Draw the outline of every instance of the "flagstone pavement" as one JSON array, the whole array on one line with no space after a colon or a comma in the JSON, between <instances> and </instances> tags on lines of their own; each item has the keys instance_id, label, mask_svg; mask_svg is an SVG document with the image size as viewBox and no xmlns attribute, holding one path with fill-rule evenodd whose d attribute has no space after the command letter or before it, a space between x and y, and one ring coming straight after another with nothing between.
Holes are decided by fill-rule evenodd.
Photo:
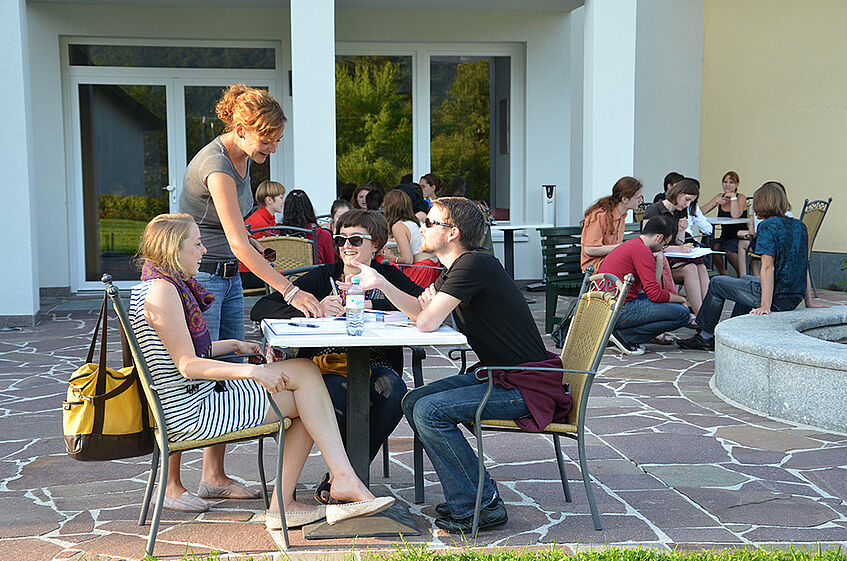
<instances>
[{"instance_id":1,"label":"flagstone pavement","mask_svg":"<svg viewBox=\"0 0 847 561\"><path fill-rule=\"evenodd\" d=\"M565 503L550 439L542 435L485 435L487 464L507 505L510 520L502 529L481 533L475 545L556 547L653 546L666 549L778 546L847 546L847 435L765 417L724 402L708 386L714 370L713 353L685 351L669 346L647 345L648 354L631 358L608 349L589 400L587 457L604 529L598 532L593 527L576 458L575 444L564 442L573 503ZM36 327L0 333L0 560L140 558L149 527L136 524L150 457L108 462L77 462L66 456L61 435L61 405L70 374L83 362L99 302L96 297L77 296L54 304ZM181 558L188 550L201 555L214 551L271 559L279 550L278 537L263 530L261 501L220 501L206 514L195 516L165 511L155 553L161 558ZM390 439L390 477L384 478L379 460L372 467L371 483L376 495L391 494L410 509L422 535L405 537L408 542L438 548L462 544L435 527L433 505L443 499L436 475L426 462L426 504L414 505L411 463L411 431L404 420ZM299 530L291 531L291 558L348 557L351 551L386 550L401 544L399 539L376 538L306 541ZM252 486L258 485L255 464L256 446L251 443L228 448L227 471ZM445 356L448 349L429 347L424 372L427 382L455 373L456 365ZM308 498L326 468L316 450L307 463L298 488ZM199 480L200 454L196 452L184 456L183 481L194 490ZM539 326L543 326L543 293L534 293L533 311ZM834 304L847 304L847 293L821 291L822 298ZM270 444L266 462L272 466L275 447Z\"/></svg>"}]
</instances>

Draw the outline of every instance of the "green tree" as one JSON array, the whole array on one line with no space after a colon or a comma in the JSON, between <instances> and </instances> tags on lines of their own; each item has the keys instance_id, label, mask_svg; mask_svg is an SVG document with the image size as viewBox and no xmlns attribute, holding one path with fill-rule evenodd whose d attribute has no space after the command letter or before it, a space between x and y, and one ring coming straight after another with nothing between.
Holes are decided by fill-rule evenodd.
<instances>
[{"instance_id":1,"label":"green tree","mask_svg":"<svg viewBox=\"0 0 847 561\"><path fill-rule=\"evenodd\" d=\"M446 178L461 176L467 180L467 197L475 199L488 200L490 191L490 83L488 58L473 62L457 64L455 78L446 93L446 97L432 111L431 168Z\"/></svg>"},{"instance_id":2,"label":"green tree","mask_svg":"<svg viewBox=\"0 0 847 561\"><path fill-rule=\"evenodd\" d=\"M357 57L350 59L339 57L336 67L337 151L337 177L342 182L362 183L372 180L379 181L388 186L394 185L401 176L412 171L412 142L411 79L408 73L408 65L401 61L393 62L383 57Z\"/></svg>"}]
</instances>

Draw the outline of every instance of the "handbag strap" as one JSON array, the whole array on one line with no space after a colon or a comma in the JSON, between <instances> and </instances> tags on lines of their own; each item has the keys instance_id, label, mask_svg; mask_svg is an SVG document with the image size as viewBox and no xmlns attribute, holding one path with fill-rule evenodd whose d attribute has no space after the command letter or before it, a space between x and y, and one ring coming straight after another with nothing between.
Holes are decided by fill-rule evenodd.
<instances>
[{"instance_id":1,"label":"handbag strap","mask_svg":"<svg viewBox=\"0 0 847 561\"><path fill-rule=\"evenodd\" d=\"M95 347L98 339L98 335L103 317L105 313L107 305L106 299L106 295L104 292L104 299L100 309L98 317L93 333L92 338L87 355L86 363L91 363L93 358L94 352Z\"/></svg>"}]
</instances>

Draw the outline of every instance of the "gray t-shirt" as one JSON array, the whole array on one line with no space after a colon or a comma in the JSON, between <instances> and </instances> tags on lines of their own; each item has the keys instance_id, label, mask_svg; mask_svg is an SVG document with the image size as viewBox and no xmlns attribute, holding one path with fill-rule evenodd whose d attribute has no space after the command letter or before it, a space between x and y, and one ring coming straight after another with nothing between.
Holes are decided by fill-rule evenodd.
<instances>
[{"instance_id":1,"label":"gray t-shirt","mask_svg":"<svg viewBox=\"0 0 847 561\"><path fill-rule=\"evenodd\" d=\"M206 182L210 174L218 172L231 176L235 182L237 198L242 217L246 216L252 208L253 200L250 178L250 159L245 177L241 177L235 168L221 140L217 137L197 153L186 168L182 192L179 201L179 212L191 214L199 227L203 244L208 250L202 262L217 262L233 260L234 256L227 241Z\"/></svg>"}]
</instances>

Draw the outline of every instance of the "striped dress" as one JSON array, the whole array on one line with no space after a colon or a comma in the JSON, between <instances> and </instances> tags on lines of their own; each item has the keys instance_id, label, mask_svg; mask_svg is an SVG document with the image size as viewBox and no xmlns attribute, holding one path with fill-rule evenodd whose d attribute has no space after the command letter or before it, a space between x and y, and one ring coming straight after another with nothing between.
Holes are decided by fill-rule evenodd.
<instances>
[{"instance_id":1,"label":"striped dress","mask_svg":"<svg viewBox=\"0 0 847 561\"><path fill-rule=\"evenodd\" d=\"M215 381L201 380L184 386L186 379L180 374L154 329L148 324L144 316L144 304L152 279L133 286L129 313L130 321L155 384L160 387L158 391L167 426L169 441L175 441L213 438L232 431L259 425L265 418L270 406L267 391L253 380L225 380L227 391L215 392ZM161 387L169 384L181 384L168 387Z\"/></svg>"}]
</instances>

